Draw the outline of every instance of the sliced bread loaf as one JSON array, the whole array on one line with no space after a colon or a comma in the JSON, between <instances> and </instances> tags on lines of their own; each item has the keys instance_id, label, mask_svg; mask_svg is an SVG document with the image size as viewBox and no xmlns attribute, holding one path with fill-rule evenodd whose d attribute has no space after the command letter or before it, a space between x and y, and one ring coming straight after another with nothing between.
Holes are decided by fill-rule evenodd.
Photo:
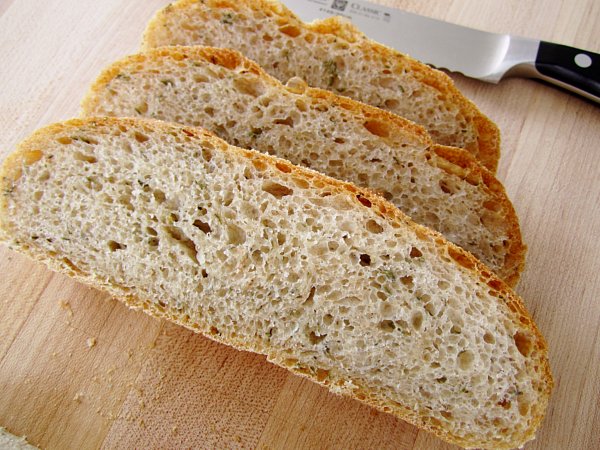
<instances>
[{"instance_id":1,"label":"sliced bread loaf","mask_svg":"<svg viewBox=\"0 0 600 450\"><path fill-rule=\"evenodd\" d=\"M206 128L232 144L246 148L253 148L285 158L296 164L307 166L333 177L349 181L380 193L416 221L439 231L456 244L470 251L510 285L515 285L524 266L525 248L522 242L516 214L501 184L466 151L433 144L423 128L389 113L318 89L311 89L300 83L286 87L234 50L197 47L165 47L129 57L110 66L97 79L83 103L83 114L90 116L144 116Z\"/></svg>"},{"instance_id":2,"label":"sliced bread loaf","mask_svg":"<svg viewBox=\"0 0 600 450\"><path fill-rule=\"evenodd\" d=\"M199 45L231 48L239 51L262 66L266 71L283 82L293 77L301 77L311 86L330 90L337 93L392 112L422 125L429 131L436 143L467 149L492 172L496 171L499 155L499 133L497 127L461 94L447 75L396 51L369 40L349 23L341 22L336 18L305 24L279 2L260 0L179 0L157 13L146 30L143 45L145 49L169 45Z\"/></svg>"},{"instance_id":3,"label":"sliced bread loaf","mask_svg":"<svg viewBox=\"0 0 600 450\"><path fill-rule=\"evenodd\" d=\"M142 119L91 118L52 125L33 134L3 164L0 182L0 236L16 249L82 281L106 290L132 307L178 323L228 345L268 355L269 360L330 388L334 392L349 395L465 447L516 448L532 438L545 412L552 385L545 342L517 295L475 258L428 229L414 223L391 204L373 193L264 154L234 147L199 129Z\"/></svg>"}]
</instances>

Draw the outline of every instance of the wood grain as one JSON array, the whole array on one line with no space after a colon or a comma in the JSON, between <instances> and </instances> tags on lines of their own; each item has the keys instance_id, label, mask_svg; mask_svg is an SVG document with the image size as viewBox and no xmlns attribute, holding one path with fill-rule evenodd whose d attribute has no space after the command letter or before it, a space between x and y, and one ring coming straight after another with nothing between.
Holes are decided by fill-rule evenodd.
<instances>
[{"instance_id":1,"label":"wood grain","mask_svg":"<svg viewBox=\"0 0 600 450\"><path fill-rule=\"evenodd\" d=\"M51 449L88 448L360 448L445 449L454 448L405 423L329 392L266 362L264 357L233 350L177 327L131 311L106 296L49 271L0 246L0 425L40 446ZM509 79L495 86L452 75L460 89L500 126L503 142L499 173L520 217L524 238L529 247L527 266L518 290L548 341L556 385L547 416L535 440L526 449L600 449L600 305L597 294L600 290L600 107L533 80ZM123 0L42 2L31 0L13 0L0 3L0 149L4 157L18 141L42 125L77 115L80 98L103 66L137 49L146 22L167 0L127 1ZM562 1L558 0L448 0L444 2L408 0L383 0L379 2L477 28L551 40L600 52L600 2L593 0Z\"/></svg>"}]
</instances>

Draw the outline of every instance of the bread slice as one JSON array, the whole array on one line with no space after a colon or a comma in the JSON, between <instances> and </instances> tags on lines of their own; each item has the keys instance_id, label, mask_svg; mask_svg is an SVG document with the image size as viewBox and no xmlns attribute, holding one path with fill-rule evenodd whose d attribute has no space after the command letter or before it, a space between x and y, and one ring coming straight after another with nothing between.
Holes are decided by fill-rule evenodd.
<instances>
[{"instance_id":1,"label":"bread slice","mask_svg":"<svg viewBox=\"0 0 600 450\"><path fill-rule=\"evenodd\" d=\"M226 49L195 47L165 47L129 57L115 63L103 71L82 103L83 114L89 116L144 116L206 128L232 144L274 154L297 164L310 167L328 175L370 188L382 194L417 222L438 230L454 243L470 251L510 285L515 285L524 266L525 251L516 214L501 184L466 151L433 144L423 128L389 113L322 90L308 88L301 82L287 88L237 52Z\"/></svg>"},{"instance_id":2,"label":"bread slice","mask_svg":"<svg viewBox=\"0 0 600 450\"><path fill-rule=\"evenodd\" d=\"M25 437L18 437L12 434L2 427L0 427L0 449L5 450L40 450L32 445L27 442Z\"/></svg>"},{"instance_id":3,"label":"bread slice","mask_svg":"<svg viewBox=\"0 0 600 450\"><path fill-rule=\"evenodd\" d=\"M519 297L469 253L446 241L440 234L416 224L383 198L349 184L255 151L232 147L204 130L145 119L91 118L52 125L33 134L3 164L1 179L0 226L3 238L15 249L91 285L104 289L130 306L173 321L223 343L267 355L270 361L328 387L333 392L349 395L465 447L512 448L532 439L545 411L552 385L546 344Z\"/></svg>"},{"instance_id":4,"label":"bread slice","mask_svg":"<svg viewBox=\"0 0 600 450\"><path fill-rule=\"evenodd\" d=\"M325 89L392 112L422 125L429 131L436 143L467 149L491 171L495 173L500 153L499 129L459 92L447 75L396 51L368 39L352 25L335 18L305 24L281 3L262 0L179 0L157 13L146 29L143 45L145 49L169 45L199 45L231 48L239 51L262 66L266 71L283 82L293 77L301 77L311 86Z\"/></svg>"}]
</instances>

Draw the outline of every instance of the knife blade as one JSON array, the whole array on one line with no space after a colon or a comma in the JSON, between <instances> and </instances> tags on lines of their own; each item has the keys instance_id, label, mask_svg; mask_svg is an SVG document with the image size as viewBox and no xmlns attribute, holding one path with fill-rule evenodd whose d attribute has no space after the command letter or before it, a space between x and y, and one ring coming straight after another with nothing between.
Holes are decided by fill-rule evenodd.
<instances>
[{"instance_id":1,"label":"knife blade","mask_svg":"<svg viewBox=\"0 0 600 450\"><path fill-rule=\"evenodd\" d=\"M305 22L337 15L350 20L370 38L437 68L444 69L486 82L497 83L506 77L515 76L540 79L568 90L600 104L600 54L555 43L505 34L493 33L466 27L411 13L362 0L284 0L285 4Z\"/></svg>"}]
</instances>

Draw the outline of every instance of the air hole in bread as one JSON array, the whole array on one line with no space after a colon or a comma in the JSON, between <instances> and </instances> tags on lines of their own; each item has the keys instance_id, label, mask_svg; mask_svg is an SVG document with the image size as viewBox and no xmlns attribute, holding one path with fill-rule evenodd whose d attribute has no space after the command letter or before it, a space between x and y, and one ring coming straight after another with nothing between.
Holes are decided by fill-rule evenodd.
<instances>
[{"instance_id":1,"label":"air hole in bread","mask_svg":"<svg viewBox=\"0 0 600 450\"><path fill-rule=\"evenodd\" d=\"M110 251L113 252L119 250L121 250L126 249L126 245L124 244L119 243L113 240L109 240L107 244Z\"/></svg>"},{"instance_id":2,"label":"air hole in bread","mask_svg":"<svg viewBox=\"0 0 600 450\"><path fill-rule=\"evenodd\" d=\"M289 24L288 24L279 28L280 32L289 36L293 38L297 37L301 34L301 30L297 27L293 25Z\"/></svg>"},{"instance_id":3,"label":"air hole in bread","mask_svg":"<svg viewBox=\"0 0 600 450\"><path fill-rule=\"evenodd\" d=\"M356 197L359 202L363 205L370 208L372 205L371 201L360 194L359 193Z\"/></svg>"},{"instance_id":4,"label":"air hole in bread","mask_svg":"<svg viewBox=\"0 0 600 450\"><path fill-rule=\"evenodd\" d=\"M473 366L474 360L474 356L472 352L468 350L459 353L457 359L458 365L460 369L465 370L469 370Z\"/></svg>"},{"instance_id":5,"label":"air hole in bread","mask_svg":"<svg viewBox=\"0 0 600 450\"><path fill-rule=\"evenodd\" d=\"M207 106L204 108L204 112L210 117L213 117L215 112L215 109L213 107Z\"/></svg>"},{"instance_id":6,"label":"air hole in bread","mask_svg":"<svg viewBox=\"0 0 600 450\"><path fill-rule=\"evenodd\" d=\"M289 117L287 117L283 119L276 119L272 122L275 124L280 125L285 125L291 127L295 126L294 125L294 122L292 118L288 116Z\"/></svg>"},{"instance_id":7,"label":"air hole in bread","mask_svg":"<svg viewBox=\"0 0 600 450\"><path fill-rule=\"evenodd\" d=\"M163 204L166 199L166 196L164 192L158 189L153 191L153 196L157 203L161 204L162 202Z\"/></svg>"},{"instance_id":8,"label":"air hole in bread","mask_svg":"<svg viewBox=\"0 0 600 450\"><path fill-rule=\"evenodd\" d=\"M62 260L63 263L68 267L75 272L80 273L81 273L81 271L69 258L65 257L63 257Z\"/></svg>"},{"instance_id":9,"label":"air hole in bread","mask_svg":"<svg viewBox=\"0 0 600 450\"><path fill-rule=\"evenodd\" d=\"M234 224L227 224L227 233L228 243L232 245L240 245L246 242L246 232L238 226Z\"/></svg>"},{"instance_id":10,"label":"air hole in bread","mask_svg":"<svg viewBox=\"0 0 600 450\"><path fill-rule=\"evenodd\" d=\"M384 331L387 332L392 332L397 328L392 320L384 320L380 322L379 323L379 328Z\"/></svg>"},{"instance_id":11,"label":"air hole in bread","mask_svg":"<svg viewBox=\"0 0 600 450\"><path fill-rule=\"evenodd\" d=\"M448 290L450 287L450 283L444 280L439 280L437 284L439 289L444 290Z\"/></svg>"},{"instance_id":12,"label":"air hole in bread","mask_svg":"<svg viewBox=\"0 0 600 450\"><path fill-rule=\"evenodd\" d=\"M533 344L530 335L520 332L516 332L514 336L514 340L518 350L523 356L528 357L532 352L533 348Z\"/></svg>"},{"instance_id":13,"label":"air hole in bread","mask_svg":"<svg viewBox=\"0 0 600 450\"><path fill-rule=\"evenodd\" d=\"M496 290L501 290L503 285L503 284L500 280L496 279L492 279L487 281L487 285L493 289Z\"/></svg>"},{"instance_id":14,"label":"air hole in bread","mask_svg":"<svg viewBox=\"0 0 600 450\"><path fill-rule=\"evenodd\" d=\"M72 143L72 139L70 137L64 136L60 136L62 137L57 138L57 142L61 143L59 144L67 145Z\"/></svg>"},{"instance_id":15,"label":"air hole in bread","mask_svg":"<svg viewBox=\"0 0 600 450\"><path fill-rule=\"evenodd\" d=\"M308 111L308 107L305 101L301 99L297 99L295 103L296 107L299 111L304 112Z\"/></svg>"},{"instance_id":16,"label":"air hole in bread","mask_svg":"<svg viewBox=\"0 0 600 450\"><path fill-rule=\"evenodd\" d=\"M414 285L412 276L404 276L400 278L401 283L409 288L413 288Z\"/></svg>"},{"instance_id":17,"label":"air hole in bread","mask_svg":"<svg viewBox=\"0 0 600 450\"><path fill-rule=\"evenodd\" d=\"M281 162L278 162L274 165L276 165L276 168L282 172L286 173L290 173L292 170L290 166L286 164Z\"/></svg>"},{"instance_id":18,"label":"air hole in bread","mask_svg":"<svg viewBox=\"0 0 600 450\"><path fill-rule=\"evenodd\" d=\"M454 192L455 192L453 188L447 180L440 180L439 183L440 188L444 193L449 194L454 194Z\"/></svg>"},{"instance_id":19,"label":"air hole in bread","mask_svg":"<svg viewBox=\"0 0 600 450\"><path fill-rule=\"evenodd\" d=\"M142 143L147 142L150 138L146 135L138 131L135 131L134 136L135 140L140 143Z\"/></svg>"},{"instance_id":20,"label":"air hole in bread","mask_svg":"<svg viewBox=\"0 0 600 450\"><path fill-rule=\"evenodd\" d=\"M316 290L315 286L311 287L309 294L303 304L303 306L309 306L313 305L314 301L314 297Z\"/></svg>"},{"instance_id":21,"label":"air hole in bread","mask_svg":"<svg viewBox=\"0 0 600 450\"><path fill-rule=\"evenodd\" d=\"M314 345L316 345L322 342L327 336L327 334L323 334L323 335L318 334L313 331L310 331L308 335L310 343Z\"/></svg>"},{"instance_id":22,"label":"air hole in bread","mask_svg":"<svg viewBox=\"0 0 600 450\"><path fill-rule=\"evenodd\" d=\"M441 411L441 413L440 413L445 419L450 420L451 420L453 416L451 412L447 411Z\"/></svg>"},{"instance_id":23,"label":"air hole in bread","mask_svg":"<svg viewBox=\"0 0 600 450\"><path fill-rule=\"evenodd\" d=\"M193 222L193 226L194 226L199 229L204 233L207 234L211 232L212 231L210 226L209 224L198 219L197 219Z\"/></svg>"},{"instance_id":24,"label":"air hole in bread","mask_svg":"<svg viewBox=\"0 0 600 450\"><path fill-rule=\"evenodd\" d=\"M142 115L146 114L148 111L148 106L147 102L142 102L134 107L134 111L135 110L137 114Z\"/></svg>"},{"instance_id":25,"label":"air hole in bread","mask_svg":"<svg viewBox=\"0 0 600 450\"><path fill-rule=\"evenodd\" d=\"M262 190L270 194L279 199L285 196L291 195L294 191L288 187L272 181L267 181L262 185Z\"/></svg>"},{"instance_id":26,"label":"air hole in bread","mask_svg":"<svg viewBox=\"0 0 600 450\"><path fill-rule=\"evenodd\" d=\"M370 255L366 254L361 254L359 260L360 258L360 265L363 266L370 266L371 264L371 259Z\"/></svg>"},{"instance_id":27,"label":"air hole in bread","mask_svg":"<svg viewBox=\"0 0 600 450\"><path fill-rule=\"evenodd\" d=\"M92 164L97 162L97 158L93 157L95 156L85 154L80 152L74 152L73 157L77 160L86 162Z\"/></svg>"},{"instance_id":28,"label":"air hole in bread","mask_svg":"<svg viewBox=\"0 0 600 450\"><path fill-rule=\"evenodd\" d=\"M367 221L365 228L370 232L375 234L379 234L383 232L384 230L382 226L374 220L372 219L371 219Z\"/></svg>"},{"instance_id":29,"label":"air hole in bread","mask_svg":"<svg viewBox=\"0 0 600 450\"><path fill-rule=\"evenodd\" d=\"M423 253L416 247L412 247L409 255L411 258L415 258L422 257L423 255Z\"/></svg>"},{"instance_id":30,"label":"air hole in bread","mask_svg":"<svg viewBox=\"0 0 600 450\"><path fill-rule=\"evenodd\" d=\"M432 303L426 303L424 307L428 314L433 317L436 315L436 309L434 304ZM450 331L453 333L460 333L460 328L458 327L453 326L452 329L456 331Z\"/></svg>"},{"instance_id":31,"label":"air hole in bread","mask_svg":"<svg viewBox=\"0 0 600 450\"><path fill-rule=\"evenodd\" d=\"M204 74L196 74L193 76L193 80L197 83L204 83L209 81L209 78Z\"/></svg>"},{"instance_id":32,"label":"air hole in bread","mask_svg":"<svg viewBox=\"0 0 600 450\"><path fill-rule=\"evenodd\" d=\"M460 265L468 269L472 269L475 267L475 263L461 250L457 248L451 246L447 248L448 255Z\"/></svg>"},{"instance_id":33,"label":"air hole in bread","mask_svg":"<svg viewBox=\"0 0 600 450\"><path fill-rule=\"evenodd\" d=\"M386 109L390 110L394 110L400 106L400 101L396 99L387 99L384 101L384 105Z\"/></svg>"},{"instance_id":34,"label":"air hole in bread","mask_svg":"<svg viewBox=\"0 0 600 450\"><path fill-rule=\"evenodd\" d=\"M165 226L164 229L165 231L173 240L181 245L186 255L190 257L194 263L198 264L197 255L197 250L195 245L193 241L187 237L181 229L177 227L171 226Z\"/></svg>"},{"instance_id":35,"label":"air hole in bread","mask_svg":"<svg viewBox=\"0 0 600 450\"><path fill-rule=\"evenodd\" d=\"M302 178L294 177L292 180L296 186L302 189L306 189L310 187L309 182Z\"/></svg>"},{"instance_id":36,"label":"air hole in bread","mask_svg":"<svg viewBox=\"0 0 600 450\"><path fill-rule=\"evenodd\" d=\"M375 80L373 80L373 84L375 84L386 89L392 89L396 86L397 82L396 78L388 76L382 76L384 77L380 77Z\"/></svg>"},{"instance_id":37,"label":"air hole in bread","mask_svg":"<svg viewBox=\"0 0 600 450\"><path fill-rule=\"evenodd\" d=\"M506 399L504 399L497 403L497 405L502 407L504 409L510 409L512 404L510 400Z\"/></svg>"},{"instance_id":38,"label":"air hole in bread","mask_svg":"<svg viewBox=\"0 0 600 450\"><path fill-rule=\"evenodd\" d=\"M502 204L499 202L492 200L487 200L483 203L483 207L491 211L496 212L500 212L502 209Z\"/></svg>"},{"instance_id":39,"label":"air hole in bread","mask_svg":"<svg viewBox=\"0 0 600 450\"><path fill-rule=\"evenodd\" d=\"M314 42L315 38L315 35L312 33L307 33L303 35L306 42L310 43Z\"/></svg>"},{"instance_id":40,"label":"air hole in bread","mask_svg":"<svg viewBox=\"0 0 600 450\"><path fill-rule=\"evenodd\" d=\"M421 327L423 322L423 317L422 313L417 311L412 315L411 320L411 324L414 329L418 331Z\"/></svg>"},{"instance_id":41,"label":"air hole in bread","mask_svg":"<svg viewBox=\"0 0 600 450\"><path fill-rule=\"evenodd\" d=\"M257 78L253 77L245 77L243 78L237 78L233 80L233 84L236 90L241 93L255 97L261 96L265 91L265 87L261 80Z\"/></svg>"},{"instance_id":42,"label":"air hole in bread","mask_svg":"<svg viewBox=\"0 0 600 450\"><path fill-rule=\"evenodd\" d=\"M364 127L372 134L381 137L385 138L389 137L390 133L390 123L374 120L369 120L364 123Z\"/></svg>"},{"instance_id":43,"label":"air hole in bread","mask_svg":"<svg viewBox=\"0 0 600 450\"><path fill-rule=\"evenodd\" d=\"M494 335L488 332L486 332L483 337L484 342L485 342L489 344L495 344L496 341Z\"/></svg>"},{"instance_id":44,"label":"air hole in bread","mask_svg":"<svg viewBox=\"0 0 600 450\"><path fill-rule=\"evenodd\" d=\"M334 142L338 144L343 144L347 142L344 138L340 137L336 137L335 139L334 137Z\"/></svg>"},{"instance_id":45,"label":"air hole in bread","mask_svg":"<svg viewBox=\"0 0 600 450\"><path fill-rule=\"evenodd\" d=\"M524 416L528 415L530 407L530 402L524 399L523 395L519 395L518 398L518 408L520 416Z\"/></svg>"}]
</instances>

